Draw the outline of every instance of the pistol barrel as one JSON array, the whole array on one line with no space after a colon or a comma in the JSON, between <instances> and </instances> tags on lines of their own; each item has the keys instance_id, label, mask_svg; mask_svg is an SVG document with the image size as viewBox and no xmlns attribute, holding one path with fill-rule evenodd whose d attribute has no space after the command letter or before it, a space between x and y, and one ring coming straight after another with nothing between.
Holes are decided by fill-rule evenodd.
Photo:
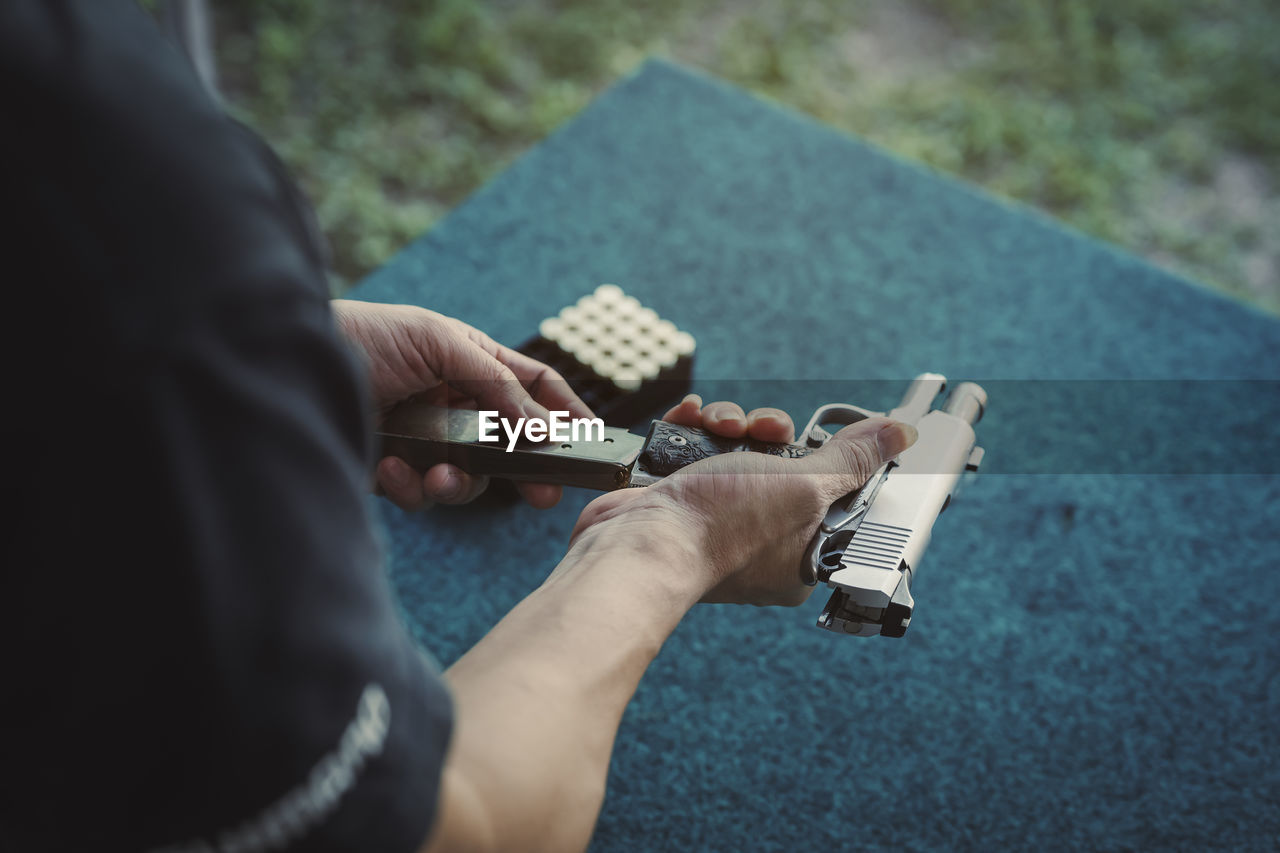
<instances>
[{"instance_id":1,"label":"pistol barrel","mask_svg":"<svg viewBox=\"0 0 1280 853\"><path fill-rule=\"evenodd\" d=\"M975 426L981 419L984 413L987 402L987 395L984 389L975 383L969 382L964 382L954 388L948 397L942 410L961 419Z\"/></svg>"}]
</instances>

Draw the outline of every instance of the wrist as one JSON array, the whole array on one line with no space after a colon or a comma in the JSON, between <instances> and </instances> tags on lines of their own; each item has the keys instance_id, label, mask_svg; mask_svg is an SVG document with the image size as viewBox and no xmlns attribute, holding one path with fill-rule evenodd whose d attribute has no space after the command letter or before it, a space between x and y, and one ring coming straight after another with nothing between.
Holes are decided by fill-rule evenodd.
<instances>
[{"instance_id":1,"label":"wrist","mask_svg":"<svg viewBox=\"0 0 1280 853\"><path fill-rule=\"evenodd\" d=\"M339 336L357 356L372 376L376 351L370 336L366 319L362 313L366 304L355 301L340 299L330 299L330 307L334 327Z\"/></svg>"},{"instance_id":2,"label":"wrist","mask_svg":"<svg viewBox=\"0 0 1280 853\"><path fill-rule=\"evenodd\" d=\"M356 310L352 301L338 298L332 298L329 303L335 326L341 335L349 339L353 337L352 325L354 321L354 314Z\"/></svg>"},{"instance_id":3,"label":"wrist","mask_svg":"<svg viewBox=\"0 0 1280 853\"><path fill-rule=\"evenodd\" d=\"M714 577L707 560L697 547L699 539L693 526L667 507L633 500L618 514L598 520L579 535L565 557L549 577L545 586L574 582L606 586L638 603L652 603L660 613L675 616L670 628L715 585Z\"/></svg>"}]
</instances>

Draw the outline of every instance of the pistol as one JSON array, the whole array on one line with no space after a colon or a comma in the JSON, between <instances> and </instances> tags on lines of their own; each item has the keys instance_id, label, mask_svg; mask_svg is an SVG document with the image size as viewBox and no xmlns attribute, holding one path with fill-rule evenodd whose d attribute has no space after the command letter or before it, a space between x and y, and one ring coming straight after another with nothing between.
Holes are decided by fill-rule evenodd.
<instances>
[{"instance_id":1,"label":"pistol","mask_svg":"<svg viewBox=\"0 0 1280 853\"><path fill-rule=\"evenodd\" d=\"M820 628L856 636L903 637L915 610L910 584L929 543L935 521L951 502L966 472L977 472L984 454L974 431L987 406L987 393L977 384L965 381L952 389L939 409L933 403L946 389L946 377L928 372L914 378L897 406L885 414L842 402L819 406L794 444L728 438L662 421L653 421L644 436L600 423L565 423L563 432L538 441L495 440L481 412L465 409L443 408L412 399L394 408L378 432L382 455L396 455L421 470L446 461L472 474L604 490L646 487L701 459L729 452L757 452L792 458L807 456L827 442L835 429L869 417L884 415L916 426L918 442L874 473L862 487L830 505L798 567L802 579L811 586L823 582L833 590L817 623Z\"/></svg>"}]
</instances>

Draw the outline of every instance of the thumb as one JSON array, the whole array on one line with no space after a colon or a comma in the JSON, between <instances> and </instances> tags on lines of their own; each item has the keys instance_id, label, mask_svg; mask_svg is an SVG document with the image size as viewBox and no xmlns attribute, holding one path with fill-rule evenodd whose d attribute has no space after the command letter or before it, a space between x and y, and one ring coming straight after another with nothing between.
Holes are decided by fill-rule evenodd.
<instances>
[{"instance_id":1,"label":"thumb","mask_svg":"<svg viewBox=\"0 0 1280 853\"><path fill-rule=\"evenodd\" d=\"M864 419L841 429L819 449L801 461L818 479L819 487L827 501L833 501L858 489L885 463L894 458L916 442L919 433L912 425L882 417Z\"/></svg>"},{"instance_id":2,"label":"thumb","mask_svg":"<svg viewBox=\"0 0 1280 853\"><path fill-rule=\"evenodd\" d=\"M534 417L547 420L550 414L545 407L536 402L510 369L482 347L471 340L463 340L445 353L445 363L441 365L440 375L451 388L475 400L479 408L498 411L501 416L512 418Z\"/></svg>"},{"instance_id":3,"label":"thumb","mask_svg":"<svg viewBox=\"0 0 1280 853\"><path fill-rule=\"evenodd\" d=\"M569 543L571 548L586 530L597 523L613 517L624 511L630 503L642 496L644 489L623 489L609 492L594 499L584 507L570 535Z\"/></svg>"}]
</instances>

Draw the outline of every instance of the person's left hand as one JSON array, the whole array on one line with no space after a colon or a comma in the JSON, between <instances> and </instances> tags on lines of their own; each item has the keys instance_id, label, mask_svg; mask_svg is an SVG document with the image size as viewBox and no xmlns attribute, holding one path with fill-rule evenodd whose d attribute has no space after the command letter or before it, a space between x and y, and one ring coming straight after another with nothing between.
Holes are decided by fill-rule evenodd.
<instances>
[{"instance_id":1,"label":"person's left hand","mask_svg":"<svg viewBox=\"0 0 1280 853\"><path fill-rule=\"evenodd\" d=\"M593 417L592 413L554 369L496 342L478 330L458 320L416 306L376 304L350 300L333 300L332 304L339 330L365 355L379 422L399 402L425 393L432 404L497 410L502 417L548 419L550 409L569 412L572 417ZM413 511L435 503L458 504L473 500L487 487L488 477L473 476L450 464L435 465L422 475L397 456L380 459L376 470L377 486L400 508ZM561 486L521 482L516 486L527 502L542 509L556 504L562 493Z\"/></svg>"}]
</instances>

